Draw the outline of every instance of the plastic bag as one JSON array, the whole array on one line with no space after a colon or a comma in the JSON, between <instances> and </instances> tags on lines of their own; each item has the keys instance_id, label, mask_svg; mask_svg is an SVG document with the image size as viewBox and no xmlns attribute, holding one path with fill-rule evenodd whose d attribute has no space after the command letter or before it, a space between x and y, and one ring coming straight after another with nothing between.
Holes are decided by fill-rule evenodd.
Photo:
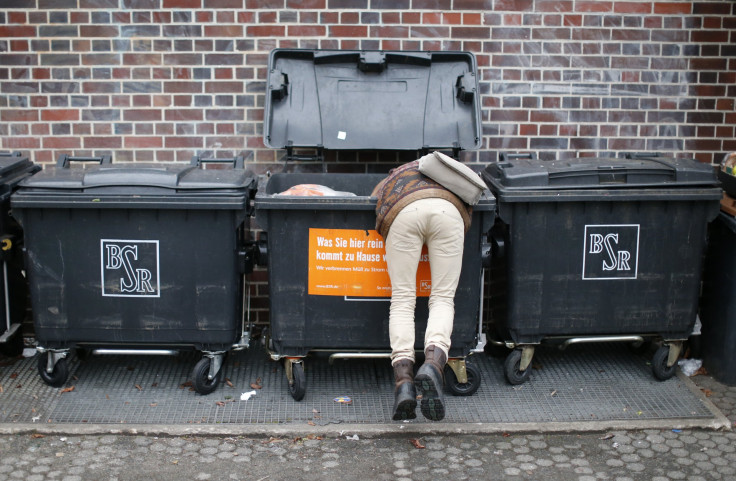
<instances>
[{"instance_id":1,"label":"plastic bag","mask_svg":"<svg viewBox=\"0 0 736 481\"><path fill-rule=\"evenodd\" d=\"M691 377L701 368L702 364L702 360L698 359L683 359L678 361L678 364L681 370L686 376Z\"/></svg>"},{"instance_id":2,"label":"plastic bag","mask_svg":"<svg viewBox=\"0 0 736 481\"><path fill-rule=\"evenodd\" d=\"M356 194L350 192L336 191L326 186L315 184L299 184L292 187L287 190L275 195L290 196L356 196Z\"/></svg>"}]
</instances>

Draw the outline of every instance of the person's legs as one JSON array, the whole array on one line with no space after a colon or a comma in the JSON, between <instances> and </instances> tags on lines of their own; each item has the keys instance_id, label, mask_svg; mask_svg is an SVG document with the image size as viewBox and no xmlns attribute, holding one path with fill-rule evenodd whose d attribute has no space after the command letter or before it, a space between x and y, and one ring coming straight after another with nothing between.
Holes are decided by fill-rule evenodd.
<instances>
[{"instance_id":1,"label":"person's legs","mask_svg":"<svg viewBox=\"0 0 736 481\"><path fill-rule=\"evenodd\" d=\"M391 282L392 292L389 317L389 334L392 351L392 364L401 359L407 359L414 362L415 356L414 348L415 342L415 335L414 316L416 301L416 274L424 240L418 229L418 210L415 202L402 209L394 220L386 239L386 259L388 272Z\"/></svg>"},{"instance_id":2,"label":"person's legs","mask_svg":"<svg viewBox=\"0 0 736 481\"><path fill-rule=\"evenodd\" d=\"M389 335L392 351L391 357L395 380L393 420L415 419L416 391L414 385L414 367L415 354L414 350L415 338L414 314L416 301L416 273L423 243L423 239L417 229L417 208L411 204L401 211L394 220L386 240L386 259L392 290L389 318Z\"/></svg>"},{"instance_id":3,"label":"person's legs","mask_svg":"<svg viewBox=\"0 0 736 481\"><path fill-rule=\"evenodd\" d=\"M432 199L435 201L425 238L431 269L431 292L428 304L429 312L424 344L425 348L431 345L438 346L447 355L449 351L454 318L454 298L461 272L464 242L464 225L461 215L451 203L442 199Z\"/></svg>"},{"instance_id":4,"label":"person's legs","mask_svg":"<svg viewBox=\"0 0 736 481\"><path fill-rule=\"evenodd\" d=\"M449 350L454 317L454 297L461 271L464 236L464 225L461 215L451 203L442 199L430 199L432 200L419 206L425 219L424 234L428 250L432 281L429 303L429 313L424 345L425 359L415 378L415 385L422 395L421 409L424 416L432 420L442 420L445 415L443 388L444 384L443 372Z\"/></svg>"}]
</instances>

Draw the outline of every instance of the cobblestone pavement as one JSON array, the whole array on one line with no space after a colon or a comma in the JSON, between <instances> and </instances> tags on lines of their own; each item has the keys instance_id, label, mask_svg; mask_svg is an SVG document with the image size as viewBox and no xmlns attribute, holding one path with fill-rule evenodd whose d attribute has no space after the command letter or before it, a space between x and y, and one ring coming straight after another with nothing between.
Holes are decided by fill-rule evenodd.
<instances>
[{"instance_id":1,"label":"cobblestone pavement","mask_svg":"<svg viewBox=\"0 0 736 481\"><path fill-rule=\"evenodd\" d=\"M21 434L0 436L0 480L168 480L183 476L195 480L366 480L445 480L484 479L608 480L736 480L736 432L693 429L668 430L626 430L577 434L522 434L402 436L398 435L362 437L350 432L333 435L296 437L184 436L175 437L119 435L98 435ZM694 380L733 424L736 419L736 387L727 387L706 376L697 376Z\"/></svg>"}]
</instances>

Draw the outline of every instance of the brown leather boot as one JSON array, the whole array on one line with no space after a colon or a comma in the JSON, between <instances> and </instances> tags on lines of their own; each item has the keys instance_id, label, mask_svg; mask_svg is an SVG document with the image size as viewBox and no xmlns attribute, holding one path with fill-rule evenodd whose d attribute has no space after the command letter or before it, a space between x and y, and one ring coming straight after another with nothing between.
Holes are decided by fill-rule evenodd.
<instances>
[{"instance_id":1,"label":"brown leather boot","mask_svg":"<svg viewBox=\"0 0 736 481\"><path fill-rule=\"evenodd\" d=\"M398 420L415 419L416 415L415 411L416 407L416 393L414 385L414 380L413 361L406 359L402 359L393 364L393 368L395 380L395 400L392 420Z\"/></svg>"},{"instance_id":2,"label":"brown leather boot","mask_svg":"<svg viewBox=\"0 0 736 481\"><path fill-rule=\"evenodd\" d=\"M445 415L444 396L443 392L444 382L443 370L448 358L440 348L433 345L430 345L425 348L425 361L418 371L414 381L417 391L422 395L421 404L421 410L423 415L430 420L438 421L443 419Z\"/></svg>"}]
</instances>

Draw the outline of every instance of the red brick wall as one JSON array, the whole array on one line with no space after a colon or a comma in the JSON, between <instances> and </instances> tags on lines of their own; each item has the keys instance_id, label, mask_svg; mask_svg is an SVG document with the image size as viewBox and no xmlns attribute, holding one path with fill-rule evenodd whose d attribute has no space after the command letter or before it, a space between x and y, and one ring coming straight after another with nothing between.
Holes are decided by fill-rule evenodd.
<instances>
[{"instance_id":1,"label":"red brick wall","mask_svg":"<svg viewBox=\"0 0 736 481\"><path fill-rule=\"evenodd\" d=\"M25 150L35 161L50 162L60 153L90 154L113 153L116 161L185 161L194 153L210 156L231 156L255 149L255 160L266 165L280 160L282 153L265 149L261 139L267 55L274 47L311 48L438 50L468 50L477 54L482 89L483 149L465 156L465 161L495 161L499 149L538 151L545 158L635 151L678 151L706 162L718 161L724 151L736 150L734 126L736 122L736 3L729 1L669 1L665 2L522 0L4 0L0 19L0 149ZM358 167L332 165L333 169L354 169ZM340 163L341 157L329 156L330 163Z\"/></svg>"},{"instance_id":2,"label":"red brick wall","mask_svg":"<svg viewBox=\"0 0 736 481\"><path fill-rule=\"evenodd\" d=\"M193 155L228 157L254 151L254 171L279 170L283 152L266 149L262 140L267 54L274 48L465 50L475 52L479 64L483 127L483 148L463 155L467 163L495 161L499 150L534 151L544 158L615 154L625 151L664 151L695 157L704 162L718 162L725 151L736 151L736 2L723 0L702 1L462 0L3 0L0 12L0 150L22 150L39 162L52 162L59 154L94 155L112 153L115 161L186 161ZM358 171L386 169L378 160L399 161L395 156L360 155L360 159L333 153L327 157L329 171ZM256 301L261 320L265 320L267 285L260 284ZM263 271L255 279L264 282Z\"/></svg>"}]
</instances>

